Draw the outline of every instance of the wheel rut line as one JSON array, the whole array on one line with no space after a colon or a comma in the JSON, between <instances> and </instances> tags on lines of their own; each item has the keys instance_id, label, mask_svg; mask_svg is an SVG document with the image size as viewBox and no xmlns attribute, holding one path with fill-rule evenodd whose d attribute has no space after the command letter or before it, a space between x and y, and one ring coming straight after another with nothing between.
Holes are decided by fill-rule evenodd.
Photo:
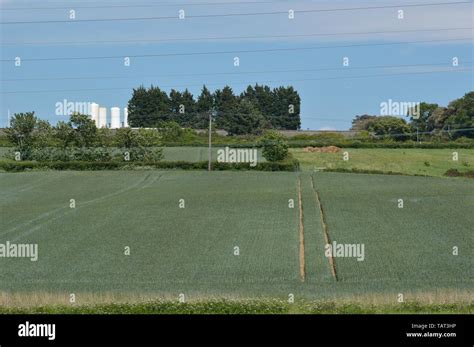
<instances>
[{"instance_id":1,"label":"wheel rut line","mask_svg":"<svg viewBox=\"0 0 474 347\"><path fill-rule=\"evenodd\" d=\"M37 225L28 231L20 234L11 240L16 241L21 238L29 235L41 228L45 224L57 220L72 211L66 206L55 209L45 213L36 218L4 232L0 234L0 236L3 236L22 228L26 228L27 226L32 224L38 221ZM148 173L145 177L138 182L130 186L124 188L112 193L108 194L89 200L82 202L80 206L76 207L76 210L83 206L86 206L92 203L96 203L119 195L127 192L136 188L141 190L145 184L146 185L152 173ZM158 176L158 178L153 181L159 180L164 174ZM51 218L47 218L51 215ZM61 213L59 212L64 211Z\"/></svg>"},{"instance_id":2,"label":"wheel rut line","mask_svg":"<svg viewBox=\"0 0 474 347\"><path fill-rule=\"evenodd\" d=\"M315 176L311 175L311 186L315 195L318 207L320 214L320 219L323 231L324 240L326 245L330 245L331 241L328 229L326 220L326 216L321 200L319 192L316 190L314 182L314 177ZM332 275L335 280L338 281L337 269L334 257L332 255L328 257L328 259Z\"/></svg>"},{"instance_id":3,"label":"wheel rut line","mask_svg":"<svg viewBox=\"0 0 474 347\"><path fill-rule=\"evenodd\" d=\"M304 220L302 200L301 185L301 176L298 176L297 182L298 190L298 195L299 217L299 260L300 278L303 283L305 280L305 255L304 232L304 225L303 220Z\"/></svg>"}]
</instances>

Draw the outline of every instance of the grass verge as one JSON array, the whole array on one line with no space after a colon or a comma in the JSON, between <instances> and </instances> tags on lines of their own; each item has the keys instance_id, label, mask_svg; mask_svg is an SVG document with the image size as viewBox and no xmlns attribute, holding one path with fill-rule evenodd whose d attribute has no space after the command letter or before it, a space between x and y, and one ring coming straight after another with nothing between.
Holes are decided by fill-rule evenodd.
<instances>
[{"instance_id":1,"label":"grass verge","mask_svg":"<svg viewBox=\"0 0 474 347\"><path fill-rule=\"evenodd\" d=\"M307 301L291 304L281 300L253 300L247 301L213 300L188 303L182 303L166 301L152 301L140 303L119 303L75 306L69 305L47 305L35 307L0 307L0 314L379 314L383 313L402 314L420 313L425 314L433 313L446 314L468 314L473 312L474 305L458 303L448 304L428 304L415 301L399 304L387 304L381 305L354 303L339 303L331 301Z\"/></svg>"}]
</instances>

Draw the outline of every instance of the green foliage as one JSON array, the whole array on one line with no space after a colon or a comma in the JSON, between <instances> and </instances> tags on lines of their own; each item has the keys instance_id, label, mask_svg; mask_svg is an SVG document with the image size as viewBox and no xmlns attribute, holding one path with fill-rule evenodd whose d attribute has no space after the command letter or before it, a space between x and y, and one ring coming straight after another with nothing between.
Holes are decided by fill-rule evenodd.
<instances>
[{"instance_id":1,"label":"green foliage","mask_svg":"<svg viewBox=\"0 0 474 347\"><path fill-rule=\"evenodd\" d=\"M236 109L236 113L232 113L227 116L228 120L228 124L227 129L231 135L254 134L260 134L265 129L270 127L269 123L255 106L252 102L246 99L241 99Z\"/></svg>"},{"instance_id":2,"label":"green foliage","mask_svg":"<svg viewBox=\"0 0 474 347\"><path fill-rule=\"evenodd\" d=\"M138 146L140 147L135 147L124 149L123 153L127 152L131 158L129 160L132 162L156 163L163 159L163 149L160 147L152 147Z\"/></svg>"},{"instance_id":3,"label":"green foliage","mask_svg":"<svg viewBox=\"0 0 474 347\"><path fill-rule=\"evenodd\" d=\"M418 113L419 111L419 116L411 116L410 119L412 127L417 129L421 132L433 130L429 128L429 124L428 122L430 117L432 116L433 112L439 108L438 104L431 104L423 102L419 106ZM415 109L410 111L414 114Z\"/></svg>"},{"instance_id":4,"label":"green foliage","mask_svg":"<svg viewBox=\"0 0 474 347\"><path fill-rule=\"evenodd\" d=\"M48 121L39 119L37 121L36 130L34 134L34 138L33 145L35 147L40 148L53 145L53 138L54 130L53 128Z\"/></svg>"},{"instance_id":5,"label":"green foliage","mask_svg":"<svg viewBox=\"0 0 474 347\"><path fill-rule=\"evenodd\" d=\"M104 147L92 147L94 148L82 147L78 148L72 147L61 148L55 147L44 147L40 148L34 148L26 152L21 150L21 156L22 160L32 160L40 162L71 161L108 161L112 160L112 151ZM14 151L7 154L10 159L14 159Z\"/></svg>"},{"instance_id":6,"label":"green foliage","mask_svg":"<svg viewBox=\"0 0 474 347\"><path fill-rule=\"evenodd\" d=\"M114 160L103 161L92 161L89 156L86 161L71 160L72 156L69 152L60 151L53 154L48 153L43 157L41 161L30 161L8 162L0 161L0 169L9 172L19 172L37 169L42 170L76 170L80 171L85 170L110 170L133 169L145 168L150 169L169 169L192 170L208 170L208 161L191 162L185 161L161 161L162 155L162 151L157 148L150 152L143 153L141 148L133 148L131 149L123 149L123 151L114 153ZM300 166L297 159L287 159L279 162L260 162L257 166L253 167L246 163L212 163L212 169L216 171L286 171L292 172L299 171ZM123 155L127 151L130 155L130 161L123 161ZM56 154L57 161L50 160Z\"/></svg>"},{"instance_id":7,"label":"green foliage","mask_svg":"<svg viewBox=\"0 0 474 347\"><path fill-rule=\"evenodd\" d=\"M126 128L120 128L116 130L115 138L115 142L114 144L119 147L121 147L130 148L138 145L138 136L137 132L128 127Z\"/></svg>"},{"instance_id":8,"label":"green foliage","mask_svg":"<svg viewBox=\"0 0 474 347\"><path fill-rule=\"evenodd\" d=\"M470 129L474 128L474 92L469 92L459 99L450 102L445 112L447 117L443 128L456 131L451 134L453 138L457 138L463 136L471 138L474 138L474 130L462 130L465 129Z\"/></svg>"},{"instance_id":9,"label":"green foliage","mask_svg":"<svg viewBox=\"0 0 474 347\"><path fill-rule=\"evenodd\" d=\"M27 148L32 146L34 141L33 134L34 130L36 129L38 124L38 120L34 113L35 112L28 112L26 113L17 113L11 118L10 123L10 127L5 130L7 137L10 141L21 149Z\"/></svg>"},{"instance_id":10,"label":"green foliage","mask_svg":"<svg viewBox=\"0 0 474 347\"><path fill-rule=\"evenodd\" d=\"M272 90L267 86L254 85L256 87L248 86L245 92L239 95L235 95L231 87L226 86L221 90L216 90L213 94L204 86L196 102L193 96L188 90L182 92L172 89L169 96L157 87L152 86L148 89L142 86L134 90L128 106L129 110L129 120L132 127L161 127L163 122L175 121L182 127L187 127L199 129L204 129L208 127L208 118L210 113L215 116L217 128L226 130L233 134L242 134L259 133L264 128L291 129L295 130L300 128L300 98L297 92L291 87L280 87Z\"/></svg>"},{"instance_id":11,"label":"green foliage","mask_svg":"<svg viewBox=\"0 0 474 347\"><path fill-rule=\"evenodd\" d=\"M184 133L185 132L177 122L171 121L169 122L165 122L160 126L160 130L159 130L162 137L162 140L166 142L179 142L182 137Z\"/></svg>"},{"instance_id":12,"label":"green foliage","mask_svg":"<svg viewBox=\"0 0 474 347\"><path fill-rule=\"evenodd\" d=\"M139 146L119 149L103 147L68 147L64 148L54 147L48 147L36 148L20 151L22 161L53 162L69 162L73 161L96 162L123 161L138 162L148 162L146 163L158 162L163 159L163 151L161 147L152 147ZM15 154L16 150L12 150L6 153L7 159L15 160Z\"/></svg>"},{"instance_id":13,"label":"green foliage","mask_svg":"<svg viewBox=\"0 0 474 347\"><path fill-rule=\"evenodd\" d=\"M214 101L216 113L216 127L222 129L229 130L234 124L232 118L238 111L238 98L234 94L232 88L226 85L222 90L216 90L214 94Z\"/></svg>"},{"instance_id":14,"label":"green foliage","mask_svg":"<svg viewBox=\"0 0 474 347\"><path fill-rule=\"evenodd\" d=\"M392 116L377 116L363 115L361 116L356 116L352 122L352 126L351 130L364 131L362 140L370 140L370 134L377 136L385 141L405 141L411 138L414 130L404 119Z\"/></svg>"},{"instance_id":15,"label":"green foliage","mask_svg":"<svg viewBox=\"0 0 474 347\"><path fill-rule=\"evenodd\" d=\"M72 145L74 143L75 139L75 132L70 123L62 122L64 121L59 121L54 129L54 137L57 141L59 147L61 148L65 148Z\"/></svg>"},{"instance_id":16,"label":"green foliage","mask_svg":"<svg viewBox=\"0 0 474 347\"><path fill-rule=\"evenodd\" d=\"M267 131L261 139L259 143L262 147L262 153L265 158L266 159L271 162L278 161L285 159L288 155L288 145L286 140L284 136L275 131Z\"/></svg>"},{"instance_id":17,"label":"green foliage","mask_svg":"<svg viewBox=\"0 0 474 347\"><path fill-rule=\"evenodd\" d=\"M167 94L159 88L152 85L148 90L143 86L133 90L133 94L128 104L128 119L131 127L144 127L153 128L158 126L162 122L171 120L171 113L170 100Z\"/></svg>"},{"instance_id":18,"label":"green foliage","mask_svg":"<svg viewBox=\"0 0 474 347\"><path fill-rule=\"evenodd\" d=\"M411 131L412 133L412 128L408 125L404 119L396 117L390 116L382 116L376 118L369 126L368 130L374 133L379 136L386 137L400 141L407 140L410 136Z\"/></svg>"},{"instance_id":19,"label":"green foliage","mask_svg":"<svg viewBox=\"0 0 474 347\"><path fill-rule=\"evenodd\" d=\"M137 138L137 144L138 146L147 147L160 146L161 144L161 139L159 131L156 129L146 129L140 128L142 129L138 129Z\"/></svg>"},{"instance_id":20,"label":"green foliage","mask_svg":"<svg viewBox=\"0 0 474 347\"><path fill-rule=\"evenodd\" d=\"M187 127L192 127L194 124L194 116L196 112L196 102L193 97L193 96L187 89L182 93L173 89L172 89L169 96L170 100L170 105L171 117L170 119L180 125Z\"/></svg>"},{"instance_id":21,"label":"green foliage","mask_svg":"<svg viewBox=\"0 0 474 347\"><path fill-rule=\"evenodd\" d=\"M352 125L351 130L358 131L363 131L363 130L367 131L375 120L377 119L377 116L374 116L365 114L363 115L356 115L354 119L352 121Z\"/></svg>"},{"instance_id":22,"label":"green foliage","mask_svg":"<svg viewBox=\"0 0 474 347\"><path fill-rule=\"evenodd\" d=\"M191 127L198 129L208 129L209 115L211 113L213 113L214 107L214 97L212 93L208 89L204 84L200 95L198 98L196 105L196 114L193 123Z\"/></svg>"},{"instance_id":23,"label":"green foliage","mask_svg":"<svg viewBox=\"0 0 474 347\"><path fill-rule=\"evenodd\" d=\"M77 113L73 113L70 117L70 124L75 130L74 142L76 146L83 147L91 147L97 142L98 138L98 130L93 120L91 120L89 116Z\"/></svg>"},{"instance_id":24,"label":"green foliage","mask_svg":"<svg viewBox=\"0 0 474 347\"><path fill-rule=\"evenodd\" d=\"M300 116L300 106L301 102L300 97L293 87L281 87L275 88L272 92L272 108L261 113L267 116L272 128L294 130L300 129L301 125Z\"/></svg>"}]
</instances>

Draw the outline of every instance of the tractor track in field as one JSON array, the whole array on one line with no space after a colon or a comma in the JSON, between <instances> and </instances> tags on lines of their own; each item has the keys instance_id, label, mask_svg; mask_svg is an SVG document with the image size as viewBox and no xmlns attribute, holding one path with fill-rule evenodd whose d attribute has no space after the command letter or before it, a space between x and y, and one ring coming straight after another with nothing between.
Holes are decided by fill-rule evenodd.
<instances>
[{"instance_id":1,"label":"tractor track in field","mask_svg":"<svg viewBox=\"0 0 474 347\"><path fill-rule=\"evenodd\" d=\"M319 193L316 189L315 186L314 181L314 177L315 176L311 175L311 186L315 195L319 211L320 211L320 218L322 226L325 243L326 245L330 245L331 244L331 240L330 238L326 220L326 216L324 210ZM337 282L338 278L335 260L333 256L332 255L328 257L328 259L332 275Z\"/></svg>"},{"instance_id":2,"label":"tractor track in field","mask_svg":"<svg viewBox=\"0 0 474 347\"><path fill-rule=\"evenodd\" d=\"M300 271L300 275L301 281L305 282L305 254L304 231L304 225L303 220L304 220L302 200L301 185L301 176L298 176L297 184L298 188L298 195L299 217L299 257Z\"/></svg>"},{"instance_id":3,"label":"tractor track in field","mask_svg":"<svg viewBox=\"0 0 474 347\"><path fill-rule=\"evenodd\" d=\"M17 236L10 241L15 241L34 232L40 228L46 223L59 219L72 210L67 205L44 213L37 217L22 224L1 233L0 236L3 236L13 232L27 227L36 223L35 227ZM149 183L148 180L152 174L150 171L143 179L132 185L111 193L89 200L83 201L76 209L80 208L80 207L105 200L127 192L134 189L141 189L146 188L160 179L163 175L159 175L157 178L153 179Z\"/></svg>"}]
</instances>

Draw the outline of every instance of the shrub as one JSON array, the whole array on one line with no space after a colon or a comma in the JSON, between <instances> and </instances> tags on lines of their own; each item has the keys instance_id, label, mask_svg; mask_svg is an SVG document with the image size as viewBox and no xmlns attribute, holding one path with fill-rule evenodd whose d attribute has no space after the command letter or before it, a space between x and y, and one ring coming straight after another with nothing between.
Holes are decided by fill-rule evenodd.
<instances>
[{"instance_id":1,"label":"shrub","mask_svg":"<svg viewBox=\"0 0 474 347\"><path fill-rule=\"evenodd\" d=\"M125 161L138 162L136 161L145 162L153 162L153 163L161 161L164 157L163 153L163 149L160 147L150 147L138 146L140 147L124 148L122 149L122 153L128 153L130 159Z\"/></svg>"},{"instance_id":2,"label":"shrub","mask_svg":"<svg viewBox=\"0 0 474 347\"><path fill-rule=\"evenodd\" d=\"M98 139L98 130L93 120L91 120L89 116L77 113L73 113L70 117L70 122L71 126L75 129L74 135L74 141L77 146L82 147L89 147L95 144Z\"/></svg>"},{"instance_id":3,"label":"shrub","mask_svg":"<svg viewBox=\"0 0 474 347\"><path fill-rule=\"evenodd\" d=\"M183 161L173 162L162 161L158 162L151 162L139 161L135 162L113 161L106 162L62 161L49 162L47 161L40 162L34 161L21 161L17 162L0 162L0 170L12 172L20 172L35 169L68 170L111 170L134 169L171 169L194 170L207 170L208 166L208 161L194 162L187 162ZM219 163L215 162L212 164L213 170L219 171L228 170L235 170L242 171L246 170L265 171L295 171L299 170L299 162L295 159L289 159L279 162L266 162L260 163L256 166L252 168L249 164L239 163Z\"/></svg>"},{"instance_id":4,"label":"shrub","mask_svg":"<svg viewBox=\"0 0 474 347\"><path fill-rule=\"evenodd\" d=\"M179 141L182 137L184 133L184 131L178 123L173 121L168 121L170 122L163 122L161 126L160 127L160 133L162 137L163 141L170 142L175 142Z\"/></svg>"},{"instance_id":5,"label":"shrub","mask_svg":"<svg viewBox=\"0 0 474 347\"><path fill-rule=\"evenodd\" d=\"M474 178L474 170L470 170L465 172L461 172L456 169L450 169L446 171L444 175L450 177L459 177Z\"/></svg>"},{"instance_id":6,"label":"shrub","mask_svg":"<svg viewBox=\"0 0 474 347\"><path fill-rule=\"evenodd\" d=\"M266 159L271 162L280 161L285 159L288 155L288 145L286 140L283 135L282 135L277 132L273 131L269 131L262 137L259 143L262 147L262 153L265 158Z\"/></svg>"},{"instance_id":7,"label":"shrub","mask_svg":"<svg viewBox=\"0 0 474 347\"><path fill-rule=\"evenodd\" d=\"M29 112L25 113L19 113L14 115L10 121L9 128L5 129L5 132L10 142L13 143L20 148L30 148L34 141L33 133L36 128L38 124L38 120L34 113L35 112Z\"/></svg>"}]
</instances>

